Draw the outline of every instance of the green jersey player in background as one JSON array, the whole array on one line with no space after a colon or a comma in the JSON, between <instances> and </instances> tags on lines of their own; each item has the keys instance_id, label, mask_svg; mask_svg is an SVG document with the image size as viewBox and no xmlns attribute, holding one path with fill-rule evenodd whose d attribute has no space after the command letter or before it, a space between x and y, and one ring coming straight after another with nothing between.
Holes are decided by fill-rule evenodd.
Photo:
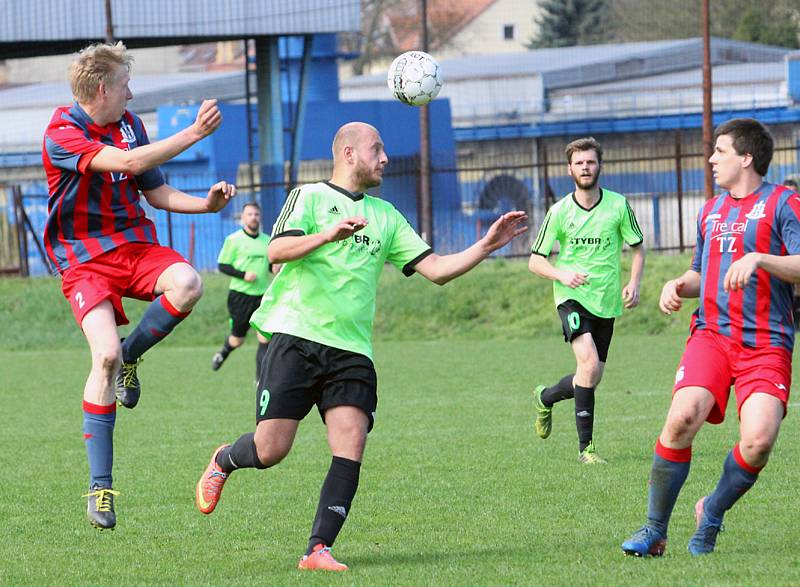
<instances>
[{"instance_id":1,"label":"green jersey player in background","mask_svg":"<svg viewBox=\"0 0 800 587\"><path fill-rule=\"evenodd\" d=\"M208 515L216 508L224 483L234 470L246 468L265 469L278 464L291 449L300 421L316 406L325 424L332 460L322 488L307 548L298 565L300 569L338 571L348 569L332 557L330 550L347 517L358 486L360 469L368 432L373 428L377 406L377 380L372 358L371 339L378 279L387 261L408 276L416 272L440 286L466 272L527 229L525 212L509 212L496 220L482 239L459 253L443 256L435 255L392 204L364 192L381 184L383 171L388 161L379 132L368 124L353 122L340 127L333 141L333 173L330 181L306 185L291 191L274 227L268 250L271 262L284 264L250 322L262 333L271 337L256 394L256 430L216 449L196 488L196 503L201 512Z\"/></svg>"},{"instance_id":2,"label":"green jersey player in background","mask_svg":"<svg viewBox=\"0 0 800 587\"><path fill-rule=\"evenodd\" d=\"M596 452L593 437L595 390L602 377L613 332L614 319L622 314L622 308L632 308L639 304L639 291L645 260L643 237L633 211L624 196L598 186L602 165L602 147L593 137L572 141L565 149L569 174L574 180L575 190L554 204L547 213L532 248L529 268L534 274L553 280L554 297L566 341L570 343L576 359L576 372L565 376L551 387L538 386L533 390L536 413L535 429L540 438L548 438L552 428L552 408L556 402L574 398L576 423L579 441L579 462L586 464L606 464ZM630 281L621 289L621 253L623 242L634 250ZM557 261L553 265L547 260L555 242L560 243Z\"/></svg>"},{"instance_id":3,"label":"green jersey player in background","mask_svg":"<svg viewBox=\"0 0 800 587\"><path fill-rule=\"evenodd\" d=\"M232 351L241 346L250 327L251 316L258 308L269 283L269 276L278 266L273 267L269 262L267 252L269 237L261 231L261 207L255 202L246 202L241 213L241 221L242 229L227 236L218 257L218 267L221 273L231 276L227 305L230 318L230 332L226 337L221 349L212 356L212 370L218 370ZM257 333L259 345L256 355L256 380L259 376L262 360L266 350L268 341L262 334Z\"/></svg>"}]
</instances>

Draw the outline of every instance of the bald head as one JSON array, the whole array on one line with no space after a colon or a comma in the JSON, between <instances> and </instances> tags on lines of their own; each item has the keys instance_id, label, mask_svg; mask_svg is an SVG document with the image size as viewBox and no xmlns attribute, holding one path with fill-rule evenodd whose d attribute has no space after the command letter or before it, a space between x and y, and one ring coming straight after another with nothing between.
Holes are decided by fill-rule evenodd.
<instances>
[{"instance_id":1,"label":"bald head","mask_svg":"<svg viewBox=\"0 0 800 587\"><path fill-rule=\"evenodd\" d=\"M355 148L364 143L376 138L380 141L380 135L376 128L366 123L360 122L351 122L345 124L339 128L334 138L332 145L332 152L335 165L342 156L345 147Z\"/></svg>"},{"instance_id":2,"label":"bald head","mask_svg":"<svg viewBox=\"0 0 800 587\"><path fill-rule=\"evenodd\" d=\"M351 122L344 125L337 131L332 144L333 160L333 171L332 182L352 191L361 191L380 185L384 168L388 161L380 134L376 128L366 123L360 122Z\"/></svg>"}]
</instances>

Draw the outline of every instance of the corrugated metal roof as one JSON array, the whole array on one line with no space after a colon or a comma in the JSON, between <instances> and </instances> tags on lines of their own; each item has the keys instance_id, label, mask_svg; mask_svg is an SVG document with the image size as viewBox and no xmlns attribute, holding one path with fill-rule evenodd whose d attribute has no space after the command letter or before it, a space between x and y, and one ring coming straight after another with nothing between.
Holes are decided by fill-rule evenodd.
<instances>
[{"instance_id":1,"label":"corrugated metal roof","mask_svg":"<svg viewBox=\"0 0 800 587\"><path fill-rule=\"evenodd\" d=\"M547 89L565 87L652 75L694 67L702 63L702 39L682 39L661 41L540 49L522 52L486 55L472 55L441 61L445 81L481 78L495 78L541 74ZM789 50L750 43L714 38L712 42L712 60L717 65L741 62L781 62ZM384 82L384 73L350 78L340 83L343 88L369 86Z\"/></svg>"},{"instance_id":2,"label":"corrugated metal roof","mask_svg":"<svg viewBox=\"0 0 800 587\"><path fill-rule=\"evenodd\" d=\"M183 43L198 39L241 38L265 35L349 32L360 31L360 0L135 0L111 0L114 35L132 47L152 45L154 39L165 45L170 39ZM71 46L106 38L105 1L98 0L0 0L0 58L21 57L65 52L62 45Z\"/></svg>"},{"instance_id":3,"label":"corrugated metal roof","mask_svg":"<svg viewBox=\"0 0 800 587\"><path fill-rule=\"evenodd\" d=\"M576 87L554 90L550 94L551 98L562 94L603 93L630 91L644 92L685 87L699 88L702 82L702 70L696 67L690 70L594 85L582 87ZM770 82L779 84L785 80L785 65L782 61L773 63L751 63L717 66L713 68L712 75L715 87L740 84L749 84Z\"/></svg>"}]
</instances>

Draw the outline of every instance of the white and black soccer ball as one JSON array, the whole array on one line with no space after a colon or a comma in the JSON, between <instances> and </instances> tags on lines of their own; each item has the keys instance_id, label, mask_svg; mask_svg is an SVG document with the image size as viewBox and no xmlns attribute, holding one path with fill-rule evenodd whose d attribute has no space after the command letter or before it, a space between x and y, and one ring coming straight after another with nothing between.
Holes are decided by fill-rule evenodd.
<instances>
[{"instance_id":1,"label":"white and black soccer ball","mask_svg":"<svg viewBox=\"0 0 800 587\"><path fill-rule=\"evenodd\" d=\"M409 105L420 106L428 103L438 95L443 83L441 68L436 60L427 53L420 51L408 51L395 58L389 69L387 78L388 86L395 98Z\"/></svg>"}]
</instances>

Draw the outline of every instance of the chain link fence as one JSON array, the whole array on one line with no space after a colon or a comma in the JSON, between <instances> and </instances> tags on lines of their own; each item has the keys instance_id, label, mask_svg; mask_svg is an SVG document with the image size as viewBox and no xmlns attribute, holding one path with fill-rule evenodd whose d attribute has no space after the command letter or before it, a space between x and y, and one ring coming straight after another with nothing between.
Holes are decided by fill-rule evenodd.
<instances>
[{"instance_id":1,"label":"chain link fence","mask_svg":"<svg viewBox=\"0 0 800 587\"><path fill-rule=\"evenodd\" d=\"M453 186L457 193L433 193L434 225L434 249L441 254L456 252L474 243L500 214L512 210L525 210L529 215L529 232L495 254L499 256L528 256L533 239L548 207L575 188L568 174L563 149L573 137L552 137L548 138L465 142L459 144L456 160L452 166L432 166L433 184L441 177L445 186ZM671 251L691 250L694 245L696 214L705 200L702 140L699 130L597 135L605 151L600 186L628 196L650 250ZM287 184L249 184L242 169L238 198L219 214L190 215L172 214L145 206L149 217L155 221L160 241L182 253L200 270L215 271L217 255L226 235L238 229L238 215L246 200L262 202L264 229L269 231L291 186ZM21 272L20 258L25 256L28 274L43 275L50 271L42 253L41 237L47 215L47 194L44 182L28 182L0 189L0 272ZM417 200L419 188L419 161L415 158L390 159L382 186L375 193L392 203L417 227ZM798 153L800 130L796 125L771 125L777 148L766 180L777 183L800 176ZM331 176L331 161L312 161L302 163L298 178L299 184L325 180ZM211 182L206 175L169 176L168 181L195 195L203 196ZM19 210L14 207L13 191L18 191Z\"/></svg>"}]
</instances>

